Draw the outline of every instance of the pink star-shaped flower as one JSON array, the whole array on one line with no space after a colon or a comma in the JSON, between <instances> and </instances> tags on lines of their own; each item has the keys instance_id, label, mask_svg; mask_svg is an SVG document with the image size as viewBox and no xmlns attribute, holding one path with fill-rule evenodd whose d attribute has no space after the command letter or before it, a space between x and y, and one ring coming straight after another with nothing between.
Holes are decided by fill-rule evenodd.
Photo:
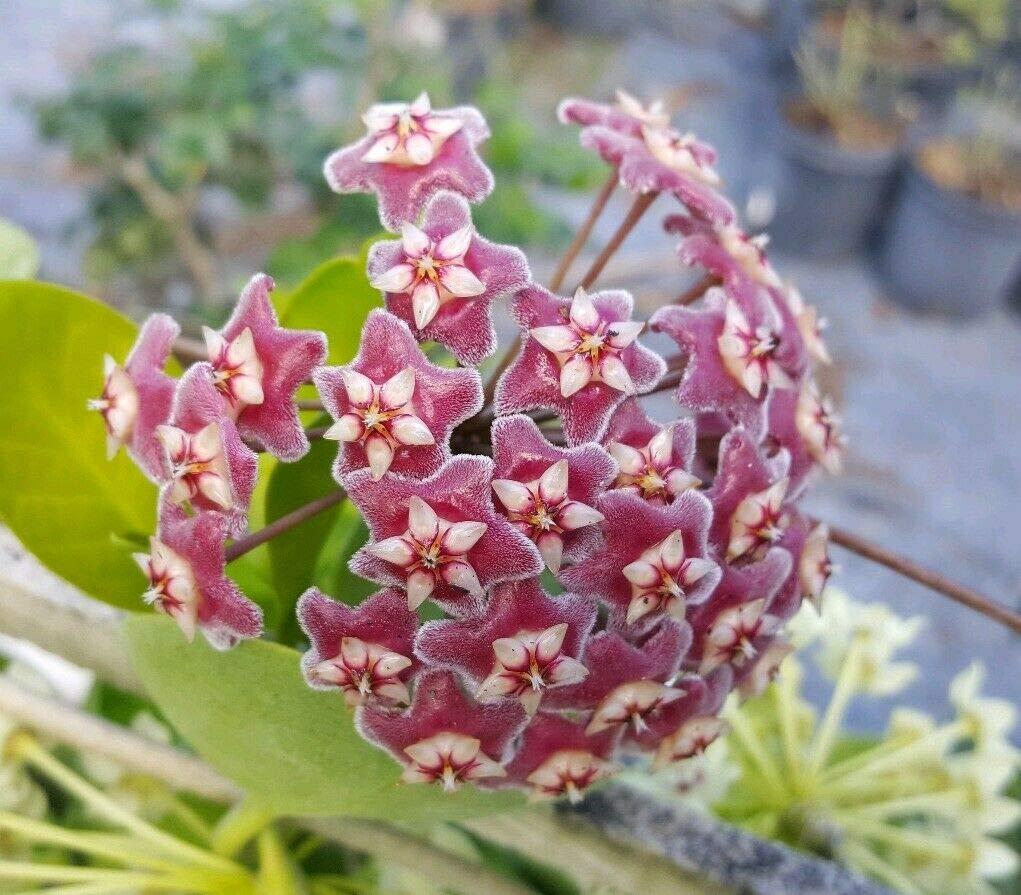
<instances>
[{"instance_id":1,"label":"pink star-shaped flower","mask_svg":"<svg viewBox=\"0 0 1021 895\"><path fill-rule=\"evenodd\" d=\"M794 651L794 646L778 635L760 653L757 659L750 666L746 666L736 677L735 687L742 700L761 695L777 675L784 659Z\"/></svg>"},{"instance_id":2,"label":"pink star-shaped flower","mask_svg":"<svg viewBox=\"0 0 1021 895\"><path fill-rule=\"evenodd\" d=\"M411 701L407 682L419 666L414 657L413 644L418 624L418 617L408 610L406 597L402 591L392 588L379 591L354 608L336 601L311 587L299 600L296 613L302 629L309 638L312 647L302 656L302 670L309 685L317 689L340 689L349 707L355 707L373 699L387 700L391 703L406 704Z\"/></svg>"},{"instance_id":3,"label":"pink star-shaped flower","mask_svg":"<svg viewBox=\"0 0 1021 895\"><path fill-rule=\"evenodd\" d=\"M407 323L419 340L433 340L445 346L463 365L476 365L496 350L496 336L491 317L492 300L521 289L531 278L525 255L515 247L492 243L478 235L473 226L469 204L460 195L441 193L428 202L421 230L409 221L402 224L402 240L376 242L369 251L367 270L372 285L384 292L388 309Z\"/></svg>"},{"instance_id":4,"label":"pink star-shaped flower","mask_svg":"<svg viewBox=\"0 0 1021 895\"><path fill-rule=\"evenodd\" d=\"M782 452L770 460L763 456L751 434L737 427L723 439L720 445L717 476L708 494L713 506L713 517L709 535L710 544L728 561L761 559L767 549L781 539L789 521L785 500L789 484L787 476L788 456Z\"/></svg>"},{"instance_id":5,"label":"pink star-shaped flower","mask_svg":"<svg viewBox=\"0 0 1021 895\"><path fill-rule=\"evenodd\" d=\"M378 198L380 219L387 230L398 231L403 223L415 220L432 195L442 190L452 191L475 203L481 202L493 190L493 175L478 156L477 147L490 136L489 128L477 108L466 106L439 111L432 110L428 95L423 93L411 104L385 103L372 106L363 117L369 132L364 138L333 153L325 162L324 173L331 188L338 193L375 192Z\"/></svg>"},{"instance_id":6,"label":"pink star-shaped flower","mask_svg":"<svg viewBox=\"0 0 1021 895\"><path fill-rule=\"evenodd\" d=\"M630 320L634 305L630 294L617 290L588 294L579 288L573 300L563 299L534 284L517 293L511 310L522 331L522 349L501 378L496 393L496 405L500 415L535 409L553 409L561 418L568 443L575 445L600 438L614 409L629 395L650 391L667 369L661 357L635 341L645 324Z\"/></svg>"},{"instance_id":7,"label":"pink star-shaped flower","mask_svg":"<svg viewBox=\"0 0 1021 895\"><path fill-rule=\"evenodd\" d=\"M164 457L162 447L156 436L156 428L169 420L176 382L163 371L180 328L174 320L165 314L154 314L147 319L123 367L107 354L104 359L104 386L100 397L88 401L88 407L102 415L107 433L107 455L111 459L122 446L126 447L131 457L153 481L160 482L164 474Z\"/></svg>"},{"instance_id":8,"label":"pink star-shaped flower","mask_svg":"<svg viewBox=\"0 0 1021 895\"><path fill-rule=\"evenodd\" d=\"M813 305L807 304L799 290L792 285L788 285L782 294L808 352L814 360L827 365L832 363L832 359L822 334L828 324L826 319L819 316L817 308Z\"/></svg>"},{"instance_id":9,"label":"pink star-shaped flower","mask_svg":"<svg viewBox=\"0 0 1021 895\"><path fill-rule=\"evenodd\" d=\"M780 618L773 613L773 603L793 570L791 554L783 548L775 547L768 551L763 559L740 567L728 565L723 567L723 574L712 600L694 609L689 618L694 634L694 640L684 667L696 670L703 677L728 664L736 673L753 661L768 644L780 625Z\"/></svg>"},{"instance_id":10,"label":"pink star-shaped flower","mask_svg":"<svg viewBox=\"0 0 1021 895\"><path fill-rule=\"evenodd\" d=\"M188 640L193 640L196 629L200 630L214 648L222 650L235 646L240 640L258 637L262 631L262 611L257 605L245 597L236 584L225 575L224 543L228 535L229 521L225 515L211 511L203 511L191 516L175 503L164 500L161 504L158 531L150 541L150 553L134 553L134 558L149 581L144 598L146 602L175 620Z\"/></svg>"},{"instance_id":11,"label":"pink star-shaped flower","mask_svg":"<svg viewBox=\"0 0 1021 895\"><path fill-rule=\"evenodd\" d=\"M178 505L188 501L196 510L215 510L228 514L230 535L239 536L247 528L247 511L257 479L258 458L241 438L232 419L224 414L222 397L213 383L210 366L204 362L192 366L181 379L176 390L170 423L157 427L157 436L165 449L164 495Z\"/></svg>"},{"instance_id":12,"label":"pink star-shaped flower","mask_svg":"<svg viewBox=\"0 0 1021 895\"><path fill-rule=\"evenodd\" d=\"M788 356L786 343L781 340L778 321L767 313L768 305L760 302L760 309L751 319L738 302L723 290L713 288L706 293L700 307L662 306L650 320L650 327L672 337L685 355L687 362L677 393L677 401L699 413L721 413L734 425L741 425L761 437L765 430L764 399L771 387L787 387L800 373L798 351L793 358Z\"/></svg>"},{"instance_id":13,"label":"pink star-shaped flower","mask_svg":"<svg viewBox=\"0 0 1021 895\"><path fill-rule=\"evenodd\" d=\"M342 367L319 367L312 376L326 408L336 421L325 436L342 442L333 472L341 483L349 473L368 467L377 481L388 471L419 478L432 474L450 456L449 437L455 427L479 411L482 404L482 388L478 374L474 370L441 368L428 360L405 323L381 308L371 311L363 326L360 351L351 363Z\"/></svg>"},{"instance_id":14,"label":"pink star-shaped flower","mask_svg":"<svg viewBox=\"0 0 1021 895\"><path fill-rule=\"evenodd\" d=\"M321 332L284 329L278 326L277 316L269 296L274 286L273 280L264 274L256 274L244 289L231 317L219 332L204 327L213 381L222 396L225 412L234 418L242 436L257 442L282 461L294 461L309 450L309 443L301 424L294 400L296 390L326 358L326 338Z\"/></svg>"},{"instance_id":15,"label":"pink star-shaped flower","mask_svg":"<svg viewBox=\"0 0 1021 895\"><path fill-rule=\"evenodd\" d=\"M619 733L611 730L597 735L587 735L583 726L558 715L540 715L526 729L519 749L507 768L507 781L530 787L533 799L548 799L566 796L572 804L580 801L588 787L613 775L617 769L610 759L619 740Z\"/></svg>"},{"instance_id":16,"label":"pink star-shaped flower","mask_svg":"<svg viewBox=\"0 0 1021 895\"><path fill-rule=\"evenodd\" d=\"M547 690L577 683L587 675L587 669L579 660L586 639L596 619L596 606L591 601L569 594L551 597L534 578L496 585L484 613L459 620L430 621L422 627L416 642L416 653L427 664L452 667L462 672L476 688L474 697L483 704L509 698L519 700L530 716L534 715Z\"/></svg>"},{"instance_id":17,"label":"pink star-shaped flower","mask_svg":"<svg viewBox=\"0 0 1021 895\"><path fill-rule=\"evenodd\" d=\"M772 448L785 450L790 456L789 476L790 482L788 499L793 499L800 495L815 469L821 467L831 474L838 474L841 468L843 451L846 440L840 429L840 421L830 400L821 396L814 382L806 380L800 390L775 390L770 395L767 407L767 444Z\"/></svg>"},{"instance_id":18,"label":"pink star-shaped flower","mask_svg":"<svg viewBox=\"0 0 1021 895\"><path fill-rule=\"evenodd\" d=\"M735 217L734 208L716 191L721 179L714 168L716 151L690 134L682 134L671 128L662 103L654 103L647 108L628 94L619 91L617 107L572 98L562 101L558 109L558 116L563 123L573 122L583 125L580 137L581 146L596 151L609 164L617 169L621 184L634 193L671 192L693 212L711 221L723 224L732 222Z\"/></svg>"},{"instance_id":19,"label":"pink star-shaped flower","mask_svg":"<svg viewBox=\"0 0 1021 895\"><path fill-rule=\"evenodd\" d=\"M646 500L659 505L670 503L680 494L699 486L702 482L690 472L694 458L696 440L694 420L682 419L667 426L659 426L648 417L637 400L631 397L620 405L611 418L603 443L618 465L619 472L613 484L614 488L636 494Z\"/></svg>"},{"instance_id":20,"label":"pink star-shaped flower","mask_svg":"<svg viewBox=\"0 0 1021 895\"><path fill-rule=\"evenodd\" d=\"M424 481L392 475L376 482L367 469L352 473L344 480L349 494L366 519L373 539L352 558L350 569L364 578L407 589L409 608L416 608L428 597L453 614L464 615L480 609L485 591L494 584L539 575L543 562L534 545L494 509L491 493L494 461L482 456L456 456Z\"/></svg>"},{"instance_id":21,"label":"pink star-shaped flower","mask_svg":"<svg viewBox=\"0 0 1021 895\"><path fill-rule=\"evenodd\" d=\"M368 704L358 709L357 726L362 735L372 743L388 751L406 766L402 781L409 783L435 783L452 792L465 781L486 782L506 776L503 766L512 742L527 722L527 716L518 702L507 700L488 705L476 703L464 694L454 674L448 670L431 669L418 676L410 709L400 715L385 711Z\"/></svg>"},{"instance_id":22,"label":"pink star-shaped flower","mask_svg":"<svg viewBox=\"0 0 1021 895\"><path fill-rule=\"evenodd\" d=\"M621 685L637 681L648 680L664 683L675 677L691 644L692 635L689 625L667 617L645 634L640 644L630 642L616 629L606 629L591 636L587 641L581 658L589 672L588 676L576 684L552 690L544 697L543 710L594 711L608 695Z\"/></svg>"},{"instance_id":23,"label":"pink star-shaped flower","mask_svg":"<svg viewBox=\"0 0 1021 895\"><path fill-rule=\"evenodd\" d=\"M670 215L664 221L665 230L683 235L677 251L684 264L691 266L700 266L725 283L728 288L736 294L745 296L761 287L778 290L783 290L783 282L769 261L765 251L766 235L749 236L734 223L714 225L700 219L682 215Z\"/></svg>"},{"instance_id":24,"label":"pink star-shaped flower","mask_svg":"<svg viewBox=\"0 0 1021 895\"><path fill-rule=\"evenodd\" d=\"M498 418L492 426L492 439L495 468L494 489L497 507L525 534L536 544L550 570L557 574L564 559L572 563L583 558L598 543L599 533L595 525L604 517L593 505L614 478L614 462L599 445L588 443L567 449L556 447L548 442L532 419L523 415Z\"/></svg>"},{"instance_id":25,"label":"pink star-shaped flower","mask_svg":"<svg viewBox=\"0 0 1021 895\"><path fill-rule=\"evenodd\" d=\"M664 768L673 763L683 761L703 753L726 729L727 725L725 721L712 715L692 716L672 733L659 743L653 767L658 770Z\"/></svg>"},{"instance_id":26,"label":"pink star-shaped flower","mask_svg":"<svg viewBox=\"0 0 1021 895\"><path fill-rule=\"evenodd\" d=\"M599 500L598 507L605 517L602 527L605 541L595 553L561 573L561 580L568 590L604 601L626 618L626 624L631 625L645 616L655 618L664 612L679 619L684 619L688 604L696 605L708 599L719 579L720 569L707 555L707 537L712 511L709 501L700 493L692 491L684 493L668 506L655 506L628 492L612 491Z\"/></svg>"}]
</instances>

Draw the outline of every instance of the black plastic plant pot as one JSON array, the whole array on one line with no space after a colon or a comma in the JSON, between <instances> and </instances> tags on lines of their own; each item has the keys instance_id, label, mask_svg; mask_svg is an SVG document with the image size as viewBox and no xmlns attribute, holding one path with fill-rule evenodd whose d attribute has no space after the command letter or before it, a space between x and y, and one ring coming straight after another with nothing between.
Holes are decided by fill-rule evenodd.
<instances>
[{"instance_id":1,"label":"black plastic plant pot","mask_svg":"<svg viewBox=\"0 0 1021 895\"><path fill-rule=\"evenodd\" d=\"M962 193L941 188L912 163L906 175L890 220L886 239L880 257L880 269L890 298L910 309L945 313L963 317L979 315L990 311L1006 298L1021 265L1021 214L977 200Z\"/></svg>"},{"instance_id":2,"label":"black plastic plant pot","mask_svg":"<svg viewBox=\"0 0 1021 895\"><path fill-rule=\"evenodd\" d=\"M773 246L781 251L817 259L841 257L863 247L879 220L898 166L899 148L857 151L841 147L825 136L800 129L788 122L783 114L776 114L775 121L776 174L774 179L775 213L769 228Z\"/></svg>"}]
</instances>

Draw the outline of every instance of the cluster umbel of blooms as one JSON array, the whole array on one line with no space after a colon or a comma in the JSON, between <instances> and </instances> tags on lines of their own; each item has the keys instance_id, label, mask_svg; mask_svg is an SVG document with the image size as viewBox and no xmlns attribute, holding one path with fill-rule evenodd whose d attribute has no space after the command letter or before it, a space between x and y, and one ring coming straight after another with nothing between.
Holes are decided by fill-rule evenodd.
<instances>
[{"instance_id":1,"label":"cluster umbel of blooms","mask_svg":"<svg viewBox=\"0 0 1021 895\"><path fill-rule=\"evenodd\" d=\"M382 588L356 607L311 589L299 602L298 617L310 644L302 666L310 686L341 692L364 736L403 763L405 781L528 787L535 795L578 797L588 785L613 773L621 750L649 753L663 766L699 753L723 729L716 716L730 690L763 687L787 649L778 631L805 599L817 600L830 570L826 531L799 513L795 502L816 467L837 468L841 441L830 405L812 384L811 364L828 360L814 312L772 269L758 240L744 235L719 187L712 148L672 129L663 111L622 94L616 106L566 100L560 117L583 125L581 140L615 168L627 192L663 192L679 202L666 226L682 234L681 259L707 269L719 282L695 307L666 306L648 324L676 340L682 370L675 420L654 423L639 400L665 377L667 362L639 341L647 325L633 318L633 298L619 289L557 296L533 281L521 251L487 241L473 226L470 205L486 198L494 181L476 150L489 134L486 122L472 107L435 111L424 93L412 103L376 105L364 115L368 136L327 159L326 178L338 192L375 191L383 224L396 234L369 251L367 276L386 302L366 318L358 357L342 367L323 366L326 349L321 333L283 331L274 317L268 276L255 276L223 331L207 331L208 361L194 365L175 386L162 370L176 328L163 316L150 321L124 367L108 359L106 385L95 405L104 415L112 446L123 445L163 487L159 525L150 553L137 558L150 583L145 599L175 618L188 636L198 629L220 648L260 634L259 612L225 575L224 544L244 531L255 471L251 445L297 460L308 447L295 410L294 389L311 377L335 422L326 435L340 443L334 474L367 522L372 537L351 560L351 569ZM491 308L504 301L521 330L520 347L496 385L492 424L485 421L479 364L496 350ZM458 428L474 417L473 444L491 447L491 455L453 454ZM422 351L421 342L441 345L461 366L437 365ZM418 608L428 600L442 610L443 619L420 624ZM553 412L560 425L541 429Z\"/></svg>"}]
</instances>

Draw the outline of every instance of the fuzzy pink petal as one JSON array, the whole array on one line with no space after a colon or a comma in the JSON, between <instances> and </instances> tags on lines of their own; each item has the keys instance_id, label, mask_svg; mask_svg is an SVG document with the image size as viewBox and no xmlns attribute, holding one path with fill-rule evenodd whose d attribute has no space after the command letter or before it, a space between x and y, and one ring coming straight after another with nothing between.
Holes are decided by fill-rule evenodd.
<instances>
[{"instance_id":1,"label":"fuzzy pink petal","mask_svg":"<svg viewBox=\"0 0 1021 895\"><path fill-rule=\"evenodd\" d=\"M522 288L530 279L530 271L524 255L516 248L491 242L476 233L471 241L463 263L486 285L485 291L472 298L453 298L443 303L433 320L421 330L416 327L410 295L402 293L385 293L387 309L407 323L418 339L436 341L443 345L464 365L477 365L496 349L496 337L491 318L491 307L494 300ZM423 229L435 242L471 223L470 207L463 197L450 193L440 193L430 201L425 211ZM373 244L368 257L369 277L373 278L404 259L400 241L385 241Z\"/></svg>"},{"instance_id":2,"label":"fuzzy pink petal","mask_svg":"<svg viewBox=\"0 0 1021 895\"><path fill-rule=\"evenodd\" d=\"M544 566L535 546L495 510L491 494L493 460L479 456L457 456L447 462L429 478L420 481L393 474L375 482L367 470L351 473L346 479L348 493L365 518L375 542L403 534L407 530L409 502L413 495L422 498L447 522L473 521L487 524L487 530L464 557L476 572L483 590L499 583L538 575ZM364 548L353 557L351 568L355 573L386 585L405 587L405 579L393 566L375 557ZM455 614L471 614L476 602L467 594L440 581L430 598Z\"/></svg>"},{"instance_id":3,"label":"fuzzy pink petal","mask_svg":"<svg viewBox=\"0 0 1021 895\"><path fill-rule=\"evenodd\" d=\"M427 165L403 167L387 163L364 162L362 156L376 140L371 135L336 151L325 162L324 173L331 188L338 193L375 192L378 198L380 220L387 229L397 232L403 222L414 221L432 196L444 189L459 194L474 203L482 202L493 189L493 175L477 154L477 146L489 137L489 129L481 114L472 107L458 107L443 112L463 120L462 128L446 139L433 159Z\"/></svg>"},{"instance_id":4,"label":"fuzzy pink petal","mask_svg":"<svg viewBox=\"0 0 1021 895\"><path fill-rule=\"evenodd\" d=\"M179 507L163 499L161 503L157 538L189 562L199 592L198 625L207 639L216 649L227 649L237 644L240 640L258 637L262 631L262 613L260 608L246 597L225 574L224 546L228 533L228 521L222 513L206 511L190 516Z\"/></svg>"},{"instance_id":5,"label":"fuzzy pink petal","mask_svg":"<svg viewBox=\"0 0 1021 895\"><path fill-rule=\"evenodd\" d=\"M627 396L602 382L592 382L567 399L561 395L560 368L554 356L528 334L535 327L557 325L563 322L563 313L570 310L570 300L556 296L539 286L533 284L516 294L511 310L522 331L523 345L514 362L501 378L496 393L496 406L501 415L536 409L551 409L561 417L565 434L570 444L575 445L600 438L613 411ZM620 357L628 371L638 393L646 393L652 389L665 372L665 363L659 355L636 342L621 352ZM591 294L590 298L603 319L612 322L630 319L633 307L631 296L619 289Z\"/></svg>"},{"instance_id":6,"label":"fuzzy pink petal","mask_svg":"<svg viewBox=\"0 0 1021 895\"><path fill-rule=\"evenodd\" d=\"M166 423L170 420L175 381L163 372L175 340L181 331L179 325L166 314L154 314L146 320L131 351L123 366L138 393L139 407L128 449L133 459L153 481L161 481L164 474L164 451L155 434L158 426Z\"/></svg>"},{"instance_id":7,"label":"fuzzy pink petal","mask_svg":"<svg viewBox=\"0 0 1021 895\"><path fill-rule=\"evenodd\" d=\"M620 738L620 731L612 729L590 736L585 733L585 725L576 723L557 715L539 714L526 729L519 749L507 767L507 782L524 786L530 774L557 752L567 750L589 752L599 759L607 760L611 757Z\"/></svg>"},{"instance_id":8,"label":"fuzzy pink petal","mask_svg":"<svg viewBox=\"0 0 1021 895\"><path fill-rule=\"evenodd\" d=\"M294 461L308 452L309 445L294 402L295 391L326 358L327 349L325 336L321 332L284 329L280 327L270 297L274 284L272 279L264 274L256 274L244 289L233 313L221 331L222 336L230 342L246 328L251 329L259 358L263 366L262 386L264 397L262 404L245 406L237 418L238 428L243 437L257 441L281 460Z\"/></svg>"},{"instance_id":9,"label":"fuzzy pink petal","mask_svg":"<svg viewBox=\"0 0 1021 895\"><path fill-rule=\"evenodd\" d=\"M372 706L363 706L358 711L356 722L359 731L369 742L389 752L402 763L408 761L403 749L440 732L458 733L480 740L483 754L499 763L507 757L511 743L527 722L527 715L516 701L504 700L483 706L467 696L453 672L440 669L431 669L421 674L416 681L412 704L408 710L399 714L382 710Z\"/></svg>"},{"instance_id":10,"label":"fuzzy pink petal","mask_svg":"<svg viewBox=\"0 0 1021 895\"><path fill-rule=\"evenodd\" d=\"M474 370L442 368L429 361L405 323L381 308L371 311L363 326L361 345L357 356L346 368L322 367L314 373L314 380L325 406L335 419L340 419L351 407L342 372L346 369L356 370L380 386L397 373L409 367L415 371L415 389L412 401L415 414L432 433L435 443L431 445L398 446L389 472L420 478L433 474L450 457L449 440L452 430L480 410L482 403L481 379ZM334 470L335 477L342 483L346 476L368 465L364 447L355 441L341 444Z\"/></svg>"}]
</instances>

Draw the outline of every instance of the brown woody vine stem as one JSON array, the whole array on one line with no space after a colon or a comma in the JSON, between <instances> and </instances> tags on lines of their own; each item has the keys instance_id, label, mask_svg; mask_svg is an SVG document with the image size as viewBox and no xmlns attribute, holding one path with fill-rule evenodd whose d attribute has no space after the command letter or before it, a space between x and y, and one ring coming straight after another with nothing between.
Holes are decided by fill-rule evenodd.
<instances>
[{"instance_id":1,"label":"brown woody vine stem","mask_svg":"<svg viewBox=\"0 0 1021 895\"><path fill-rule=\"evenodd\" d=\"M579 284L581 288L589 289L595 282L606 265L613 256L659 194L658 192L649 192L637 196L625 218L609 241L593 262Z\"/></svg>"},{"instance_id":2,"label":"brown woody vine stem","mask_svg":"<svg viewBox=\"0 0 1021 895\"><path fill-rule=\"evenodd\" d=\"M894 571L999 622L1017 633L1021 633L1021 614L998 602L990 599L972 589L954 582L937 573L842 528L829 525L831 541L859 555Z\"/></svg>"},{"instance_id":3,"label":"brown woody vine stem","mask_svg":"<svg viewBox=\"0 0 1021 895\"><path fill-rule=\"evenodd\" d=\"M596 197L586 218L562 257L549 282L549 290L555 293L559 290L570 267L589 238L595 225L605 208L618 182L618 174L614 169Z\"/></svg>"},{"instance_id":4,"label":"brown woody vine stem","mask_svg":"<svg viewBox=\"0 0 1021 895\"><path fill-rule=\"evenodd\" d=\"M346 498L346 492L342 489L337 489L300 507L268 524L260 530L234 541L225 551L225 561L229 563L295 526L341 502Z\"/></svg>"}]
</instances>

